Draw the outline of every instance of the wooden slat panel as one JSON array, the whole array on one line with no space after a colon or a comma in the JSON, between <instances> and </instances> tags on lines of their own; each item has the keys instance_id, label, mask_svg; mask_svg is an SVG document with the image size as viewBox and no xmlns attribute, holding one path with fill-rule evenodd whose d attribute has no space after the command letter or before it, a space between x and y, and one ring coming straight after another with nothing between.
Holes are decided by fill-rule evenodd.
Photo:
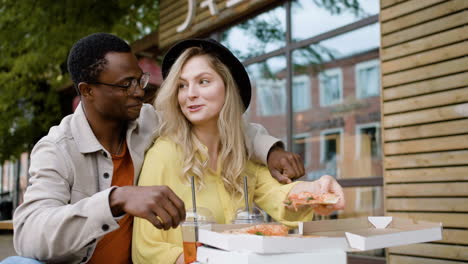
<instances>
[{"instance_id":1,"label":"wooden slat panel","mask_svg":"<svg viewBox=\"0 0 468 264\"><path fill-rule=\"evenodd\" d=\"M178 3L182 2L187 3L187 0L161 0L159 6L160 6L160 10L166 9L167 8L172 5L176 3ZM162 13L161 15L163 15Z\"/></svg>"},{"instance_id":2,"label":"wooden slat panel","mask_svg":"<svg viewBox=\"0 0 468 264\"><path fill-rule=\"evenodd\" d=\"M462 166L460 167L432 168L413 169L395 170L389 170L385 171L385 183L406 182L421 182L444 181L468 181L468 166Z\"/></svg>"},{"instance_id":3,"label":"wooden slat panel","mask_svg":"<svg viewBox=\"0 0 468 264\"><path fill-rule=\"evenodd\" d=\"M388 114L408 111L415 110L437 106L447 105L450 104L468 102L468 87L465 88L448 91L439 92L437 93L404 99L401 99L396 101L384 102L383 107L384 114Z\"/></svg>"},{"instance_id":4,"label":"wooden slat panel","mask_svg":"<svg viewBox=\"0 0 468 264\"><path fill-rule=\"evenodd\" d=\"M397 4L403 2L408 1L406 0L381 0L380 3L381 9L383 9L389 6Z\"/></svg>"},{"instance_id":5,"label":"wooden slat panel","mask_svg":"<svg viewBox=\"0 0 468 264\"><path fill-rule=\"evenodd\" d=\"M386 203L386 210L393 211L430 211L453 212L468 212L468 198L387 198Z\"/></svg>"},{"instance_id":6,"label":"wooden slat panel","mask_svg":"<svg viewBox=\"0 0 468 264\"><path fill-rule=\"evenodd\" d=\"M0 230L13 230L13 225L12 220L4 220L0 221Z\"/></svg>"},{"instance_id":7,"label":"wooden slat panel","mask_svg":"<svg viewBox=\"0 0 468 264\"><path fill-rule=\"evenodd\" d=\"M450 121L432 124L421 125L409 127L386 129L384 131L384 142L390 141L411 139L431 137L448 135L455 134L459 134L468 133L468 119Z\"/></svg>"},{"instance_id":8,"label":"wooden slat panel","mask_svg":"<svg viewBox=\"0 0 468 264\"><path fill-rule=\"evenodd\" d=\"M468 230L460 229L448 229L444 228L443 231L443 239L437 242L442 243L457 244L462 245L468 245Z\"/></svg>"},{"instance_id":9,"label":"wooden slat panel","mask_svg":"<svg viewBox=\"0 0 468 264\"><path fill-rule=\"evenodd\" d=\"M408 255L421 256L428 257L449 259L456 260L468 260L468 247L464 246L445 245L435 244L423 243L421 244L415 244L397 247L390 248L388 249L389 253L394 253Z\"/></svg>"},{"instance_id":10,"label":"wooden slat panel","mask_svg":"<svg viewBox=\"0 0 468 264\"><path fill-rule=\"evenodd\" d=\"M410 197L414 196L427 197L436 196L440 197L447 196L468 196L468 182L456 182L452 183L429 183L407 184L387 184L384 189L385 189L385 194L387 197L394 196L401 196Z\"/></svg>"},{"instance_id":11,"label":"wooden slat panel","mask_svg":"<svg viewBox=\"0 0 468 264\"><path fill-rule=\"evenodd\" d=\"M409 27L418 24L435 19L439 17L453 13L464 9L468 7L467 1L463 0L454 0L450 1L446 1L439 4L426 9L421 10L417 12L409 14L387 22L382 23L382 35L383 35Z\"/></svg>"},{"instance_id":12,"label":"wooden slat panel","mask_svg":"<svg viewBox=\"0 0 468 264\"><path fill-rule=\"evenodd\" d=\"M187 16L188 12L188 5L186 1L181 5L176 6L176 5L171 6L171 10L163 10L171 15L167 16L161 19L159 32L160 31L161 37L167 37L174 34L176 32L176 28L184 22ZM192 23L194 25L203 21L213 19L217 17L212 15L208 7L203 8L198 4ZM226 5L225 1L216 2L216 6L219 12L226 10Z\"/></svg>"},{"instance_id":13,"label":"wooden slat panel","mask_svg":"<svg viewBox=\"0 0 468 264\"><path fill-rule=\"evenodd\" d=\"M408 70L391 74L384 75L382 81L383 87L385 88L398 85L432 78L461 72L468 71L468 57L463 57L465 58L461 58L439 63Z\"/></svg>"},{"instance_id":14,"label":"wooden slat panel","mask_svg":"<svg viewBox=\"0 0 468 264\"><path fill-rule=\"evenodd\" d=\"M160 8L160 16L161 20L160 21L161 23L165 22L171 18L175 18L176 16L174 12L180 9L185 9L187 12L188 6L188 1L186 0L176 0L172 1L162 1ZM198 6L197 4L197 10L198 8L199 4Z\"/></svg>"},{"instance_id":15,"label":"wooden slat panel","mask_svg":"<svg viewBox=\"0 0 468 264\"><path fill-rule=\"evenodd\" d=\"M403 154L415 153L426 152L432 152L452 150L468 149L468 135L461 135L459 136L450 136L438 138L415 140L399 142L386 143L384 149L386 155Z\"/></svg>"},{"instance_id":16,"label":"wooden slat panel","mask_svg":"<svg viewBox=\"0 0 468 264\"><path fill-rule=\"evenodd\" d=\"M392 7L384 9L381 12L380 18L382 22L401 16L408 14L420 9L439 3L444 1L446 0L427 0L423 1L417 0L412 0L408 1Z\"/></svg>"},{"instance_id":17,"label":"wooden slat panel","mask_svg":"<svg viewBox=\"0 0 468 264\"><path fill-rule=\"evenodd\" d=\"M185 19L186 14L184 12L187 8L187 3L173 11L181 14L175 17L172 12L169 19L163 18L165 22L160 24L159 31L159 49L164 50L177 41L183 39L191 37L198 37L204 34L215 31L220 27L232 23L237 19L248 15L275 2L274 0L243 1L234 7L232 8L226 8L225 0L216 2L220 13L216 16L212 16L207 8L197 8L196 16L190 28L185 31L180 33L176 33L176 27L181 24ZM170 8L174 8L172 5Z\"/></svg>"},{"instance_id":18,"label":"wooden slat panel","mask_svg":"<svg viewBox=\"0 0 468 264\"><path fill-rule=\"evenodd\" d=\"M468 72L464 72L456 74L442 77L430 80L426 80L415 83L397 86L398 87L388 88L383 90L383 99L384 101L419 95L434 92L460 87L464 87L468 86Z\"/></svg>"},{"instance_id":19,"label":"wooden slat panel","mask_svg":"<svg viewBox=\"0 0 468 264\"><path fill-rule=\"evenodd\" d=\"M386 215L395 217L408 218L416 220L420 220L434 222L441 222L444 228L448 227L457 228L468 228L468 214L452 213L418 213L414 212L410 213L404 212L387 212Z\"/></svg>"},{"instance_id":20,"label":"wooden slat panel","mask_svg":"<svg viewBox=\"0 0 468 264\"><path fill-rule=\"evenodd\" d=\"M465 263L467 262L459 261L444 260L438 259L434 259L417 257L405 256L393 255L389 255L388 260L388 264L460 264Z\"/></svg>"},{"instance_id":21,"label":"wooden slat panel","mask_svg":"<svg viewBox=\"0 0 468 264\"><path fill-rule=\"evenodd\" d=\"M403 155L399 156L390 156L385 158L385 165L386 169L411 168L438 166L464 165L468 165L468 153L467 149L462 151L457 151L436 153L424 154Z\"/></svg>"},{"instance_id":22,"label":"wooden slat panel","mask_svg":"<svg viewBox=\"0 0 468 264\"><path fill-rule=\"evenodd\" d=\"M185 20L185 12L178 11L182 14L178 16L165 23L165 24L160 26L160 37L162 38L166 38L174 34L178 34L176 31L177 27L182 24ZM196 24L202 23L203 21L207 20L212 16L209 10L207 9L202 9L197 13L192 22L192 27L188 29L189 31L194 28Z\"/></svg>"},{"instance_id":23,"label":"wooden slat panel","mask_svg":"<svg viewBox=\"0 0 468 264\"><path fill-rule=\"evenodd\" d=\"M468 103L463 103L465 104L460 104L441 107L405 113L389 115L390 116L385 116L383 123L385 128L412 125L434 122L455 119L463 118L468 117Z\"/></svg>"},{"instance_id":24,"label":"wooden slat panel","mask_svg":"<svg viewBox=\"0 0 468 264\"><path fill-rule=\"evenodd\" d=\"M468 42L462 42L428 51L398 59L385 62L382 63L382 73L387 74L412 68L419 67L425 65L459 57L466 55L466 50L468 50Z\"/></svg>"},{"instance_id":25,"label":"wooden slat panel","mask_svg":"<svg viewBox=\"0 0 468 264\"><path fill-rule=\"evenodd\" d=\"M181 1L167 7L166 9L162 9L160 10L160 14L164 13L169 15L161 15L160 24L160 29L161 33L169 28L173 27L175 26L169 26L169 23L175 20L180 21L184 21L186 17L188 14L188 5L187 1ZM198 15L201 10L201 9L197 8L196 14L194 18Z\"/></svg>"},{"instance_id":26,"label":"wooden slat panel","mask_svg":"<svg viewBox=\"0 0 468 264\"><path fill-rule=\"evenodd\" d=\"M438 47L462 41L467 39L468 33L468 27L460 27L453 29L426 37L408 42L395 46L387 48L381 50L381 61L387 61L394 58L401 57L411 54L432 49Z\"/></svg>"},{"instance_id":27,"label":"wooden slat panel","mask_svg":"<svg viewBox=\"0 0 468 264\"><path fill-rule=\"evenodd\" d=\"M405 29L383 36L381 42L383 48L415 39L433 34L434 33L450 29L458 26L462 26L466 24L468 20L468 16L462 12L461 12L448 16Z\"/></svg>"}]
</instances>

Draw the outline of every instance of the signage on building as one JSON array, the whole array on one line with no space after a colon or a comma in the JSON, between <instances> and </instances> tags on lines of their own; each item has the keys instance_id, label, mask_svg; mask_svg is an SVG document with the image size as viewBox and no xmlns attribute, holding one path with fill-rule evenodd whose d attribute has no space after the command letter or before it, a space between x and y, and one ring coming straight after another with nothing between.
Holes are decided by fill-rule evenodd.
<instances>
[{"instance_id":1,"label":"signage on building","mask_svg":"<svg viewBox=\"0 0 468 264\"><path fill-rule=\"evenodd\" d=\"M202 37L207 36L219 29L227 26L241 20L246 16L276 2L273 0L170 0L161 0L160 5L159 47L163 50L178 41L186 38L195 37Z\"/></svg>"},{"instance_id":2,"label":"signage on building","mask_svg":"<svg viewBox=\"0 0 468 264\"><path fill-rule=\"evenodd\" d=\"M182 24L177 27L177 32L182 32L188 29L191 25L194 18L196 14L197 4L197 0L187 0L188 2L188 10L187 15L184 22ZM219 14L218 8L216 2L215 4L215 0L203 0L200 4L200 8L208 8L212 16L215 16ZM226 4L226 8L229 8L234 6L245 0L227 0L225 4Z\"/></svg>"}]
</instances>

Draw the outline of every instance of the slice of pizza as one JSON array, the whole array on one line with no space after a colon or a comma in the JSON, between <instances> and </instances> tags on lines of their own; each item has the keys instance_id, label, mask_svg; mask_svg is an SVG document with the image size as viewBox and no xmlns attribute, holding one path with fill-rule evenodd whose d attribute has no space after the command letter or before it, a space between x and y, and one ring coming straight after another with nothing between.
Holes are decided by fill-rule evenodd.
<instances>
[{"instance_id":1,"label":"slice of pizza","mask_svg":"<svg viewBox=\"0 0 468 264\"><path fill-rule=\"evenodd\" d=\"M222 233L235 234L247 234L265 236L287 236L288 234L288 229L286 226L279 224L261 224L257 225L244 228L228 230L227 230Z\"/></svg>"},{"instance_id":2,"label":"slice of pizza","mask_svg":"<svg viewBox=\"0 0 468 264\"><path fill-rule=\"evenodd\" d=\"M297 212L298 206L307 205L330 205L338 203L339 197L333 193L315 194L308 192L301 192L301 193L289 195L287 199L283 202L287 206L292 206Z\"/></svg>"}]
</instances>

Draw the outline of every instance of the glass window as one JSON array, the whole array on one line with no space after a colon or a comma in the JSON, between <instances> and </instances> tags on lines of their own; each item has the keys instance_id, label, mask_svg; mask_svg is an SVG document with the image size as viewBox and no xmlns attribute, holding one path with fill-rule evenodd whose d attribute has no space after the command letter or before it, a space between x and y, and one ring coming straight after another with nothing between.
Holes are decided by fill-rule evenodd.
<instances>
[{"instance_id":1,"label":"glass window","mask_svg":"<svg viewBox=\"0 0 468 264\"><path fill-rule=\"evenodd\" d=\"M335 212L331 215L325 217L317 216L317 218L322 219L334 219L351 218L371 216L380 216L384 214L383 201L384 197L383 190L382 186L370 186L368 187L348 187L344 188L344 194L346 198L346 205L345 209L341 211Z\"/></svg>"},{"instance_id":2,"label":"glass window","mask_svg":"<svg viewBox=\"0 0 468 264\"><path fill-rule=\"evenodd\" d=\"M306 133L302 134L298 134L294 136L293 147L293 152L299 154L304 162L304 166L307 167L309 164L311 159L310 154L311 156L311 145L309 140L310 136L310 134Z\"/></svg>"},{"instance_id":3,"label":"glass window","mask_svg":"<svg viewBox=\"0 0 468 264\"><path fill-rule=\"evenodd\" d=\"M298 112L305 111L311 108L311 83L309 75L297 75L293 77L293 84L292 88L293 98L293 111Z\"/></svg>"},{"instance_id":4,"label":"glass window","mask_svg":"<svg viewBox=\"0 0 468 264\"><path fill-rule=\"evenodd\" d=\"M337 36L320 42L317 45L323 49L324 57L325 61L335 60L366 52L374 49L378 49L380 42L380 25L378 23L360 28Z\"/></svg>"},{"instance_id":5,"label":"glass window","mask_svg":"<svg viewBox=\"0 0 468 264\"><path fill-rule=\"evenodd\" d=\"M311 153L306 164L306 179L313 180L327 174L343 179L370 177L383 177L380 137L380 91L380 86L375 86L375 74L379 75L378 68L379 57L378 53L379 43L379 23L362 27L326 40L294 50L292 54L292 77L307 75L310 81L310 96L311 108L301 111L294 107L293 124L293 135L302 134L307 134ZM358 83L363 83L358 79L357 69L370 69L362 74L362 79L367 78L365 88L367 97L358 98ZM297 96L294 92L292 100L294 105ZM374 77L373 86L369 84Z\"/></svg>"},{"instance_id":6,"label":"glass window","mask_svg":"<svg viewBox=\"0 0 468 264\"><path fill-rule=\"evenodd\" d=\"M366 53L373 50L377 51L380 44L380 27L378 23L376 23L330 38L322 41L299 49L294 50L293 54L294 66L295 71L301 72L305 68L313 66L313 70L318 71L323 68L323 63L325 63Z\"/></svg>"},{"instance_id":7,"label":"glass window","mask_svg":"<svg viewBox=\"0 0 468 264\"><path fill-rule=\"evenodd\" d=\"M339 103L342 101L343 91L343 83L342 72L340 68L332 69L320 73L319 75L320 85L319 83L320 91L320 106L327 106Z\"/></svg>"},{"instance_id":8,"label":"glass window","mask_svg":"<svg viewBox=\"0 0 468 264\"><path fill-rule=\"evenodd\" d=\"M286 43L285 41L286 31L286 14L284 6L279 6L271 10L261 14L244 22L232 27L221 33L221 43L230 49L236 56L242 60L252 57L264 54L271 51L284 47Z\"/></svg>"},{"instance_id":9,"label":"glass window","mask_svg":"<svg viewBox=\"0 0 468 264\"><path fill-rule=\"evenodd\" d=\"M296 41L306 39L332 30L346 25L372 15L378 14L379 10L379 1L375 0L358 0L356 8L343 6L340 1L322 1L296 0L292 2L291 12L292 38ZM326 2L334 3L334 7L330 7ZM340 8L339 11L336 7Z\"/></svg>"},{"instance_id":10,"label":"glass window","mask_svg":"<svg viewBox=\"0 0 468 264\"><path fill-rule=\"evenodd\" d=\"M265 116L284 115L286 112L286 102L284 99L286 95L286 89L285 80L277 79L256 79L257 95L257 113L260 115Z\"/></svg>"},{"instance_id":11,"label":"glass window","mask_svg":"<svg viewBox=\"0 0 468 264\"><path fill-rule=\"evenodd\" d=\"M336 168L336 163L340 156L341 151L340 150L340 146L342 139L341 140L343 129L334 129L332 130L321 131L321 154L320 159L322 163L331 164Z\"/></svg>"},{"instance_id":12,"label":"glass window","mask_svg":"<svg viewBox=\"0 0 468 264\"><path fill-rule=\"evenodd\" d=\"M252 82L252 98L251 103L246 115L250 122L259 123L263 125L268 130L270 134L278 138L283 139L287 139L286 106L287 101L286 92L286 58L283 56L277 56L262 62L256 63L248 66L247 69Z\"/></svg>"},{"instance_id":13,"label":"glass window","mask_svg":"<svg viewBox=\"0 0 468 264\"><path fill-rule=\"evenodd\" d=\"M362 157L381 158L380 135L380 123L373 123L371 124L367 124L361 125L363 124L356 125L356 140L357 140L356 144L357 148L356 149L356 153L357 157Z\"/></svg>"},{"instance_id":14,"label":"glass window","mask_svg":"<svg viewBox=\"0 0 468 264\"><path fill-rule=\"evenodd\" d=\"M356 86L356 98L365 98L373 96L378 96L380 93L380 81L379 60L373 60L356 64L355 70Z\"/></svg>"}]
</instances>

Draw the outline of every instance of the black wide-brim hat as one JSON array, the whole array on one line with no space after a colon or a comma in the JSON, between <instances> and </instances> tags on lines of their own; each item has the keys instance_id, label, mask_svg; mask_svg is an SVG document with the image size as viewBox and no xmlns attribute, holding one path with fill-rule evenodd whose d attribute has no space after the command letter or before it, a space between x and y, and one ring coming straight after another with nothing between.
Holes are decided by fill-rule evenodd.
<instances>
[{"instance_id":1,"label":"black wide-brim hat","mask_svg":"<svg viewBox=\"0 0 468 264\"><path fill-rule=\"evenodd\" d=\"M238 87L241 98L246 109L248 108L251 98L251 85L249 77L242 63L224 46L218 42L212 39L187 39L177 43L170 48L165 55L162 64L162 75L164 80L167 76L172 66L180 55L187 49L193 47L199 47L208 53L214 55L223 63L228 67Z\"/></svg>"}]
</instances>

